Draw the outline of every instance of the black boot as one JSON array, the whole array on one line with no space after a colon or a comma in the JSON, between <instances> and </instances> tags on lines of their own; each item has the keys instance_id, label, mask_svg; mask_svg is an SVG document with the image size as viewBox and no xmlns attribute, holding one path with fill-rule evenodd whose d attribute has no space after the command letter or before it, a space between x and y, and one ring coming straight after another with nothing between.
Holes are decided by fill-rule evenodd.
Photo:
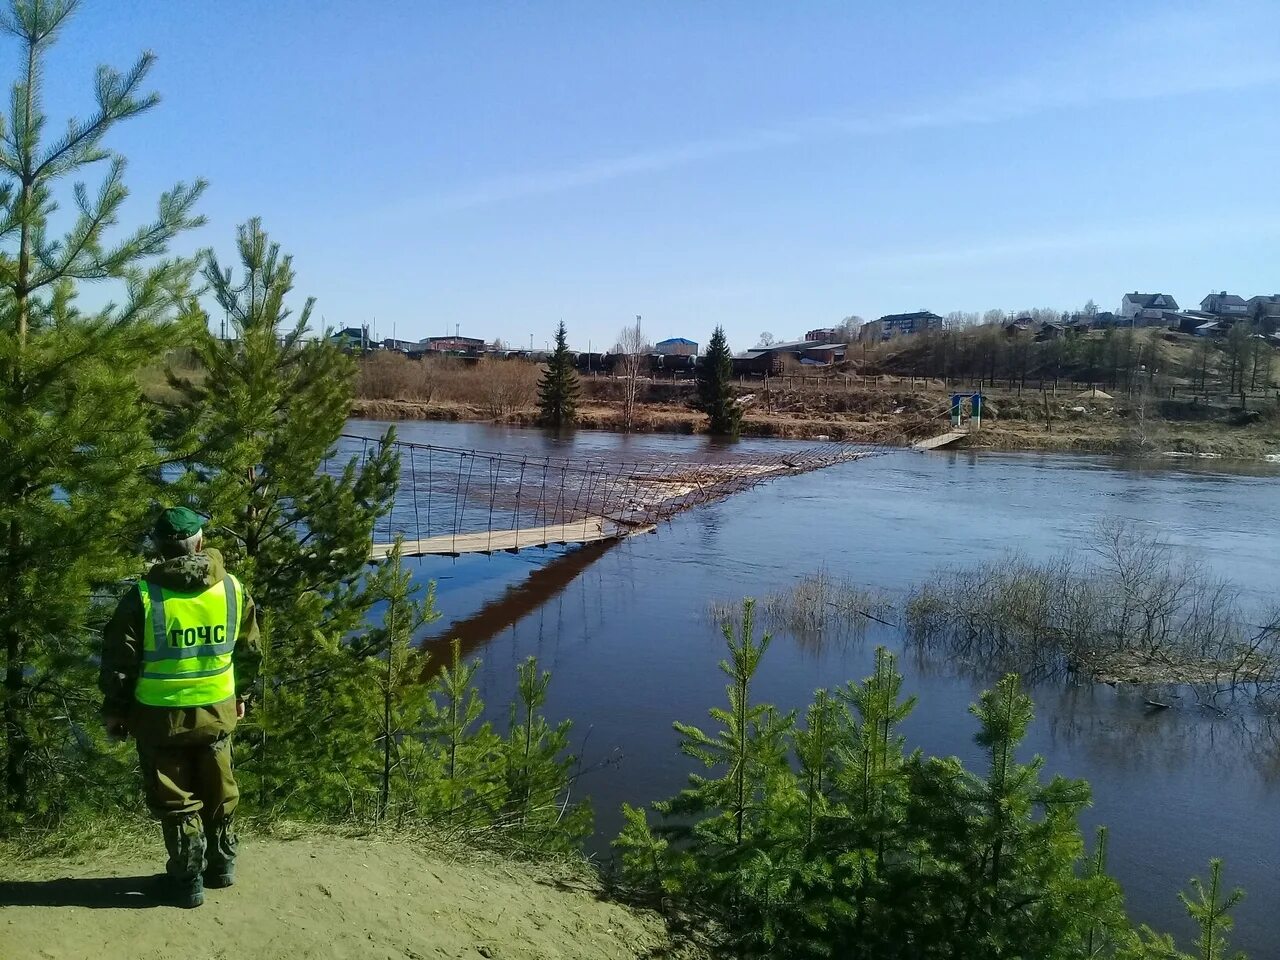
<instances>
[{"instance_id":1,"label":"black boot","mask_svg":"<svg viewBox=\"0 0 1280 960\"><path fill-rule=\"evenodd\" d=\"M165 844L169 855L160 899L179 907L192 908L202 905L204 899L202 873L204 868L205 838L200 817L194 814L178 820L165 819L162 823Z\"/></svg>"},{"instance_id":2,"label":"black boot","mask_svg":"<svg viewBox=\"0 0 1280 960\"><path fill-rule=\"evenodd\" d=\"M230 816L206 824L207 848L207 864L203 878L204 886L213 889L229 887L234 884L236 855L238 846L238 838L233 829L233 821Z\"/></svg>"}]
</instances>

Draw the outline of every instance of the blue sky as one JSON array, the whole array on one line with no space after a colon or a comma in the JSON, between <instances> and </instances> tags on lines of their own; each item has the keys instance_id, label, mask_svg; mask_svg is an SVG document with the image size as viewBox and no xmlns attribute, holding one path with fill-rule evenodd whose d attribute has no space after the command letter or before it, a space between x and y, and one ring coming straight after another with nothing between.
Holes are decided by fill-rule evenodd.
<instances>
[{"instance_id":1,"label":"blue sky","mask_svg":"<svg viewBox=\"0 0 1280 960\"><path fill-rule=\"evenodd\" d=\"M685 336L703 342L719 322L739 349L766 330L785 338L852 314L1080 305L1090 298L1113 310L1126 290L1169 292L1185 306L1217 288L1247 295L1280 292L1280 58L1280 3L783 3L357 2L353 0L88 0L50 60L48 109L54 124L85 110L95 64L125 65L144 47L159 55L152 83L165 99L157 110L120 128L108 144L127 155L137 218L173 180L207 177L206 227L186 242L231 253L235 225L256 214L295 259L299 287L331 327L374 321L379 336L419 337L448 331L541 346L562 317L576 346L609 346L625 321L640 313L650 337Z\"/></svg>"}]
</instances>

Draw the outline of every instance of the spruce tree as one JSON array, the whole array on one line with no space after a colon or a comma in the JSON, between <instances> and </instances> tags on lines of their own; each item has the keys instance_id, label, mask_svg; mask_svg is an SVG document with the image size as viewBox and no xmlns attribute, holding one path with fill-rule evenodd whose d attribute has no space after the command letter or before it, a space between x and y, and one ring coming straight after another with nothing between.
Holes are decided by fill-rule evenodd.
<instances>
[{"instance_id":1,"label":"spruce tree","mask_svg":"<svg viewBox=\"0 0 1280 960\"><path fill-rule=\"evenodd\" d=\"M99 793L102 772L85 766L103 758L90 669L96 641L88 629L95 590L137 573L137 548L154 499L147 477L158 462L138 378L189 325L181 315L194 263L164 256L174 236L202 222L192 213L204 183L178 186L161 196L156 219L122 235L114 233L127 196L124 159L103 144L118 123L149 111L159 99L143 89L154 58L145 54L125 73L99 67L92 113L46 136L48 120L42 111L45 57L78 6L77 0L13 1L1 22L4 33L17 41L19 75L12 89L11 114L0 121L0 235L7 241L0 255L0 644L4 651L4 822L11 826L25 814L56 815L75 799ZM115 303L84 312L74 305L79 287L93 281L108 281ZM74 180L99 162L105 170L95 191ZM63 190L72 208L53 217Z\"/></svg>"},{"instance_id":2,"label":"spruce tree","mask_svg":"<svg viewBox=\"0 0 1280 960\"><path fill-rule=\"evenodd\" d=\"M574 367L573 357L568 347L566 327L561 320L555 335L555 346L539 384L540 419L544 426L555 428L571 426L576 418L576 403L581 389Z\"/></svg>"},{"instance_id":3,"label":"spruce tree","mask_svg":"<svg viewBox=\"0 0 1280 960\"><path fill-rule=\"evenodd\" d=\"M194 376L169 378L179 397L171 407L170 443L186 467L174 490L211 517L209 541L223 548L230 568L244 579L258 606L264 641L263 691L245 732L251 747L240 766L263 805L287 799L296 808L331 806L323 780L328 770L341 803L342 751L328 734L341 731L335 720L345 710L353 710L346 681L363 669L360 658L380 652L347 640L360 631L373 598L361 583L377 520L391 508L400 472L390 431L362 462L358 455L338 456L337 445L349 413L355 374L354 362L330 341L307 337L313 300L307 300L295 320L285 302L294 287L292 263L254 220L239 229L237 248L243 274L239 279L210 255L203 273L217 302L231 320L237 338L223 343L204 329L193 343L201 369Z\"/></svg>"},{"instance_id":4,"label":"spruce tree","mask_svg":"<svg viewBox=\"0 0 1280 960\"><path fill-rule=\"evenodd\" d=\"M699 409L709 417L708 432L715 436L737 437L741 428L742 412L732 391L732 357L723 328L716 326L702 362L698 370L697 385Z\"/></svg>"}]
</instances>

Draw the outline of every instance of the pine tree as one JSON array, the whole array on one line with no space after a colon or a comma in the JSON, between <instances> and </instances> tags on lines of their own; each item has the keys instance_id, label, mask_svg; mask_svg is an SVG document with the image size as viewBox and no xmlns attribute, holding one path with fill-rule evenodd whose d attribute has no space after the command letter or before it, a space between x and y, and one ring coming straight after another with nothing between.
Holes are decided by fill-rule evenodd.
<instances>
[{"instance_id":1,"label":"pine tree","mask_svg":"<svg viewBox=\"0 0 1280 960\"><path fill-rule=\"evenodd\" d=\"M430 583L424 596L418 597L411 576L402 563L403 540L398 536L386 561L378 566L366 585L369 596L384 607L381 627L365 638L364 650L379 652L373 663L379 713L376 724L378 761L376 820L380 822L393 812L397 820L421 815L424 789L441 775L420 739L428 727L434 708L429 685L424 680L429 657L413 646L413 640L425 626L441 617L435 606L435 582Z\"/></svg>"},{"instance_id":2,"label":"pine tree","mask_svg":"<svg viewBox=\"0 0 1280 960\"><path fill-rule=\"evenodd\" d=\"M1229 912L1243 899L1244 893L1238 888L1224 896L1221 881L1222 861L1214 858L1210 863L1210 877L1207 889L1198 877L1190 880L1195 896L1194 900L1183 893L1179 893L1180 900L1199 929L1195 955L1178 951L1171 936L1157 934L1144 924L1115 955L1120 960L1247 960L1242 952L1230 953L1226 937L1235 923Z\"/></svg>"},{"instance_id":3,"label":"pine tree","mask_svg":"<svg viewBox=\"0 0 1280 960\"><path fill-rule=\"evenodd\" d=\"M548 360L546 369L539 384L539 400L541 412L541 421L544 426L555 428L571 426L576 418L576 404L580 391L580 385L574 367L573 357L568 348L566 328L561 320L555 335L555 348Z\"/></svg>"},{"instance_id":4,"label":"pine tree","mask_svg":"<svg viewBox=\"0 0 1280 960\"><path fill-rule=\"evenodd\" d=\"M697 384L699 407L709 418L709 431L712 435L732 437L738 436L741 428L742 412L732 391L732 358L722 326L716 326L698 372Z\"/></svg>"},{"instance_id":5,"label":"pine tree","mask_svg":"<svg viewBox=\"0 0 1280 960\"><path fill-rule=\"evenodd\" d=\"M189 325L180 319L194 265L185 259L163 258L174 236L202 222L192 213L204 184L179 185L161 197L155 220L113 239L127 194L123 179L125 161L103 145L118 123L149 111L159 99L143 89L154 59L146 54L124 73L98 68L95 105L89 119L72 121L49 141L42 107L45 57L78 6L77 0L12 1L2 22L4 32L19 42L19 71L0 143L0 232L12 247L0 255L0 644L4 651L4 820L11 826L22 815L57 815L99 777L82 764L101 759L95 696L88 673L95 643L88 629L94 591L137 572L137 546L153 502L148 476L158 462L138 378ZM88 167L105 160L105 172L96 193L77 183L70 190L72 210L54 220L57 190ZM74 306L80 283L110 281L119 302L85 313Z\"/></svg>"},{"instance_id":6,"label":"pine tree","mask_svg":"<svg viewBox=\"0 0 1280 960\"><path fill-rule=\"evenodd\" d=\"M725 727L714 737L691 724L676 722L673 727L682 735L681 751L712 769L724 768L724 776L713 780L691 774L689 787L675 800L660 809L662 813L679 815L717 810L719 815L706 823L705 837L733 847L741 847L753 831L752 819L763 809L762 794L773 774L784 765L786 735L795 719L793 714L779 715L771 705L752 702L751 687L763 657L773 639L767 632L757 641L754 635L754 600L744 601L736 635L733 622L726 620L721 627L731 657L720 662L720 669L728 678L728 709L713 707L709 715Z\"/></svg>"},{"instance_id":7,"label":"pine tree","mask_svg":"<svg viewBox=\"0 0 1280 960\"><path fill-rule=\"evenodd\" d=\"M653 804L665 821L660 832L680 842L681 852L669 862L671 888L697 892L711 903L733 937L745 945L774 943L779 933L777 920L787 898L790 881L802 862L802 838L798 833L800 801L795 777L787 765L787 737L794 723L794 713L779 713L773 706L753 701L751 687L772 638L767 634L755 639L753 600L744 600L739 624L726 620L721 627L730 656L719 664L727 679L728 708L713 707L708 713L723 727L714 735L688 723L673 724L682 738L681 751L717 773L713 778L690 773L688 786L672 799ZM629 838L635 852L643 850L644 842L639 823L634 823Z\"/></svg>"},{"instance_id":8,"label":"pine tree","mask_svg":"<svg viewBox=\"0 0 1280 960\"><path fill-rule=\"evenodd\" d=\"M1087 784L1057 779L1041 783L1042 759L1020 765L1015 757L1032 717L1032 705L1013 675L1004 679L972 708L981 725L976 740L988 757L984 775L969 772L958 760L905 756L900 727L915 703L903 695L894 657L878 649L874 673L860 684L850 684L835 698L818 690L804 730L793 733L795 777L770 706L751 700L751 686L765 644L752 641L748 615L741 638L729 633L730 709L711 712L726 728L714 737L681 723L682 749L723 774L715 779L692 776L690 788L653 808L670 822L651 828L643 810L624 806L624 828L616 840L624 881L637 893L681 898L680 909L715 920L737 956L874 958L878 960L971 960L1036 956L1037 960L1193 960L1148 928L1132 931L1117 884L1106 873L1105 831L1087 858L1077 820L1088 799ZM1192 882L1198 897L1183 900L1200 927L1199 960L1223 960L1237 893L1224 897L1216 865L1207 885Z\"/></svg>"},{"instance_id":9,"label":"pine tree","mask_svg":"<svg viewBox=\"0 0 1280 960\"><path fill-rule=\"evenodd\" d=\"M187 469L174 488L210 517L210 539L226 553L229 567L246 582L259 608L265 655L262 697L245 730L251 748L240 766L264 806L287 798L296 809L348 803L343 757L349 751L333 738L342 731L334 718L360 708L351 695L353 674L363 670L361 659L374 653L347 639L359 634L372 600L362 583L376 521L391 508L400 471L389 432L361 463L359 456L337 457L337 445L349 412L355 373L354 362L329 341L305 337L313 304L309 299L293 322L286 301L293 288L293 265L253 219L238 231L238 252L244 275L239 282L210 255L204 273L217 302L231 320L237 339L222 342L204 330L193 342L203 375L169 378L179 397L171 409L170 442Z\"/></svg>"},{"instance_id":10,"label":"pine tree","mask_svg":"<svg viewBox=\"0 0 1280 960\"><path fill-rule=\"evenodd\" d=\"M511 705L508 734L501 748L505 785L504 803L498 813L497 826L524 852L564 851L574 849L590 831L592 814L589 804L583 801L571 805L570 788L575 758L568 753L568 739L572 724L568 719L552 727L543 713L551 676L546 672L539 672L536 658L530 657L517 668L517 701Z\"/></svg>"},{"instance_id":11,"label":"pine tree","mask_svg":"<svg viewBox=\"0 0 1280 960\"><path fill-rule=\"evenodd\" d=\"M1221 884L1222 860L1214 858L1210 862L1210 877L1207 889L1199 878L1194 878L1190 881L1196 896L1194 901L1185 894L1180 894L1180 899L1201 932L1195 943L1202 960L1238 960L1242 954L1235 954L1233 958L1229 958L1226 936L1235 924L1229 913L1243 898L1243 891L1237 888L1224 897Z\"/></svg>"},{"instance_id":12,"label":"pine tree","mask_svg":"<svg viewBox=\"0 0 1280 960\"><path fill-rule=\"evenodd\" d=\"M431 684L434 709L428 728L428 736L435 749L438 778L429 814L438 827L465 835L490 823L491 800L499 791L496 759L499 755L500 740L488 722L482 722L484 706L474 682L480 661L463 662L460 641L452 641L450 662L437 673Z\"/></svg>"},{"instance_id":13,"label":"pine tree","mask_svg":"<svg viewBox=\"0 0 1280 960\"><path fill-rule=\"evenodd\" d=\"M832 786L831 781L835 772L836 751L839 735L838 702L823 689L815 692L815 700L806 713L806 728L794 732L795 752L800 767L805 803L804 837L807 844L813 842L818 820L827 812Z\"/></svg>"},{"instance_id":14,"label":"pine tree","mask_svg":"<svg viewBox=\"0 0 1280 960\"><path fill-rule=\"evenodd\" d=\"M1033 716L1031 700L1021 691L1017 677L1011 674L982 695L972 711L982 724L975 740L987 754L988 770L982 778L967 771L953 758L914 763L912 819L917 841L931 852L919 882L920 897L907 906L918 919L924 941L933 944L937 954L962 960L1016 954L1050 958L1078 955L1088 939L1095 907L1110 909L1118 901L1118 891L1108 878L1083 875L1084 846L1077 819L1090 800L1086 783L1057 777L1041 784L1042 757L1020 765L1015 756Z\"/></svg>"},{"instance_id":15,"label":"pine tree","mask_svg":"<svg viewBox=\"0 0 1280 960\"><path fill-rule=\"evenodd\" d=\"M905 766L905 738L897 731L916 706L916 697L903 698L901 691L903 677L897 670L895 657L883 648L876 648L873 674L859 684L849 683L839 696L846 708L844 735L835 749L840 764L835 777L840 806L828 822L819 843L838 855L834 873L837 889L852 891L850 920L853 942L847 946L853 955L872 957L887 949L896 920L887 908L897 900L891 868L908 844L903 831L910 788Z\"/></svg>"}]
</instances>

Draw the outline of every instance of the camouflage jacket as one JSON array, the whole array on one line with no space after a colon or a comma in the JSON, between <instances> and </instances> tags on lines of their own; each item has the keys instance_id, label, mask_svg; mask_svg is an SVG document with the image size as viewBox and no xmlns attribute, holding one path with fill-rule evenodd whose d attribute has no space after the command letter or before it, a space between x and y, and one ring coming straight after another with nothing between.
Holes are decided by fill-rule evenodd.
<instances>
[{"instance_id":1,"label":"camouflage jacket","mask_svg":"<svg viewBox=\"0 0 1280 960\"><path fill-rule=\"evenodd\" d=\"M104 697L103 715L128 718L130 730L140 742L159 742L189 733L230 732L235 727L235 698L206 707L170 708L148 706L136 702L134 691L142 665L144 612L138 589L127 590L104 630L99 685ZM144 578L158 586L189 591L218 583L227 572L220 551L210 548L199 554L167 560L154 565ZM236 643L232 656L237 698L246 699L258 676L261 654L255 606L246 589Z\"/></svg>"}]
</instances>

